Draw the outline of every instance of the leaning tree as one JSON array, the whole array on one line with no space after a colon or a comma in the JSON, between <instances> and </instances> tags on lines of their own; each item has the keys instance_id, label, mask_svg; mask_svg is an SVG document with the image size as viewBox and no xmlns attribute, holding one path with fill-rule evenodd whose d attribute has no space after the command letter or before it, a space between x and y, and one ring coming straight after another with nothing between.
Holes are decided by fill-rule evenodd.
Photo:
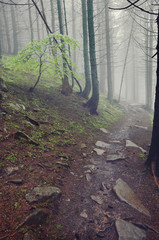
<instances>
[{"instance_id":1,"label":"leaning tree","mask_svg":"<svg viewBox=\"0 0 159 240\"><path fill-rule=\"evenodd\" d=\"M121 8L115 8L117 10L122 10L126 9L133 8L133 7L139 9L139 10L147 13L147 14L154 15L158 18L156 19L157 25L157 40L156 53L151 57L157 57L157 61L156 80L156 89L155 96L154 113L153 126L151 142L150 148L147 159L145 163L147 167L151 169L153 175L156 183L159 188L159 180L158 182L159 174L159 5L158 0L155 0L151 1L149 9L143 7L145 3L149 2L148 0L143 2L142 0L138 0L134 1L126 0L129 4L125 7ZM113 9L115 9L114 8L110 8Z\"/></svg>"}]
</instances>

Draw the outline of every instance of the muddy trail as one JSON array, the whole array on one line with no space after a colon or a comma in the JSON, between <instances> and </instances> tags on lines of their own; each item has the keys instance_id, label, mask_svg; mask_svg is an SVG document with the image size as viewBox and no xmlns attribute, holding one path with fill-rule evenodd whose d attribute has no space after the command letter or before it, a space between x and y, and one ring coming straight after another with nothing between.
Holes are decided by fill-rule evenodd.
<instances>
[{"instance_id":1,"label":"muddy trail","mask_svg":"<svg viewBox=\"0 0 159 240\"><path fill-rule=\"evenodd\" d=\"M88 152L87 145L82 148L84 158L78 159L71 170L65 181L65 185L62 190L62 196L57 207L54 221L60 226L56 236L57 239L92 240L102 239L107 240L127 239L138 239L155 240L159 239L159 215L158 211L159 205L159 195L158 190L153 181L153 177L145 168L144 163L149 146L151 137L151 127L149 114L140 107L131 106L126 108L124 119L114 126L107 132L102 128L100 138L92 147L92 152ZM131 192L125 188L129 186L133 192L135 198L133 203ZM121 188L122 183L129 185ZM137 144L137 146L131 146L131 142ZM134 230L133 226L138 226ZM63 237L62 232L66 234Z\"/></svg>"}]
</instances>

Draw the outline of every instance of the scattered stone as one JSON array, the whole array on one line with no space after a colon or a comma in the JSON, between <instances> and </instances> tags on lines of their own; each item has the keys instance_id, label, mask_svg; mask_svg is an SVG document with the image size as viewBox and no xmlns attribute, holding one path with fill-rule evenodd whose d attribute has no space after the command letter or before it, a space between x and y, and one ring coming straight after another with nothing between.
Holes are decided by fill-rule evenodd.
<instances>
[{"instance_id":1,"label":"scattered stone","mask_svg":"<svg viewBox=\"0 0 159 240\"><path fill-rule=\"evenodd\" d=\"M92 150L95 151L97 154L98 155L100 156L104 154L102 153L105 153L105 150L100 149L96 148Z\"/></svg>"},{"instance_id":2,"label":"scattered stone","mask_svg":"<svg viewBox=\"0 0 159 240\"><path fill-rule=\"evenodd\" d=\"M104 231L99 231L96 235L98 236L96 237L103 238L106 236L106 232Z\"/></svg>"},{"instance_id":3,"label":"scattered stone","mask_svg":"<svg viewBox=\"0 0 159 240\"><path fill-rule=\"evenodd\" d=\"M134 125L134 127L139 128L145 130L147 130L149 128L137 125Z\"/></svg>"},{"instance_id":4,"label":"scattered stone","mask_svg":"<svg viewBox=\"0 0 159 240\"><path fill-rule=\"evenodd\" d=\"M40 144L38 143L32 139L26 134L20 131L19 131L15 133L14 134L14 138L16 139L20 139L21 138L26 139L29 143L34 145L37 146Z\"/></svg>"},{"instance_id":5,"label":"scattered stone","mask_svg":"<svg viewBox=\"0 0 159 240\"><path fill-rule=\"evenodd\" d=\"M103 201L99 196L91 195L91 199L93 200L100 205L103 204Z\"/></svg>"},{"instance_id":6,"label":"scattered stone","mask_svg":"<svg viewBox=\"0 0 159 240\"><path fill-rule=\"evenodd\" d=\"M31 225L35 225L37 226L41 223L45 221L48 215L49 214L45 211L41 209L38 209L33 212L33 213L26 217L26 218L23 223L24 224L26 224L30 226Z\"/></svg>"},{"instance_id":7,"label":"scattered stone","mask_svg":"<svg viewBox=\"0 0 159 240\"><path fill-rule=\"evenodd\" d=\"M129 140L126 140L126 147L134 147L139 149L144 153L146 153L146 149L145 151L142 147L140 147L133 142Z\"/></svg>"},{"instance_id":8,"label":"scattered stone","mask_svg":"<svg viewBox=\"0 0 159 240\"><path fill-rule=\"evenodd\" d=\"M88 156L87 155L86 153L82 153L82 154L84 158Z\"/></svg>"},{"instance_id":9,"label":"scattered stone","mask_svg":"<svg viewBox=\"0 0 159 240\"><path fill-rule=\"evenodd\" d=\"M80 216L84 218L88 218L88 216L86 212L86 210L83 210L80 215Z\"/></svg>"},{"instance_id":10,"label":"scattered stone","mask_svg":"<svg viewBox=\"0 0 159 240\"><path fill-rule=\"evenodd\" d=\"M67 163L60 162L56 162L56 164L67 168L71 168L70 167Z\"/></svg>"},{"instance_id":11,"label":"scattered stone","mask_svg":"<svg viewBox=\"0 0 159 240\"><path fill-rule=\"evenodd\" d=\"M149 212L143 205L131 188L127 185L127 183L123 181L123 180L119 178L116 182L115 187L114 185L113 189L119 198L120 200L125 202L140 212L150 217L150 213Z\"/></svg>"},{"instance_id":12,"label":"scattered stone","mask_svg":"<svg viewBox=\"0 0 159 240\"><path fill-rule=\"evenodd\" d=\"M91 180L91 176L88 172L86 175L86 180L89 182Z\"/></svg>"},{"instance_id":13,"label":"scattered stone","mask_svg":"<svg viewBox=\"0 0 159 240\"><path fill-rule=\"evenodd\" d=\"M28 121L32 124L38 126L39 126L39 123L35 120L27 116L25 117L27 121Z\"/></svg>"},{"instance_id":14,"label":"scattered stone","mask_svg":"<svg viewBox=\"0 0 159 240\"><path fill-rule=\"evenodd\" d=\"M110 146L111 145L102 141L97 141L95 145L98 147L103 148L109 148Z\"/></svg>"},{"instance_id":15,"label":"scattered stone","mask_svg":"<svg viewBox=\"0 0 159 240\"><path fill-rule=\"evenodd\" d=\"M25 106L22 104L17 104L19 103L13 104L14 103L9 103L9 105L12 109L14 111L19 111L17 112L24 110L25 110Z\"/></svg>"},{"instance_id":16,"label":"scattered stone","mask_svg":"<svg viewBox=\"0 0 159 240\"><path fill-rule=\"evenodd\" d=\"M110 141L110 143L119 144L121 144L121 142L117 140L112 140L114 141Z\"/></svg>"},{"instance_id":17,"label":"scattered stone","mask_svg":"<svg viewBox=\"0 0 159 240\"><path fill-rule=\"evenodd\" d=\"M38 239L36 235L36 234L30 231L30 232L25 233L24 236L23 240L38 240Z\"/></svg>"},{"instance_id":18,"label":"scattered stone","mask_svg":"<svg viewBox=\"0 0 159 240\"><path fill-rule=\"evenodd\" d=\"M89 168L91 171L96 169L95 165L89 164L83 167L85 168Z\"/></svg>"},{"instance_id":19,"label":"scattered stone","mask_svg":"<svg viewBox=\"0 0 159 240\"><path fill-rule=\"evenodd\" d=\"M101 192L102 191L108 190L106 183L102 182L100 188Z\"/></svg>"},{"instance_id":20,"label":"scattered stone","mask_svg":"<svg viewBox=\"0 0 159 240\"><path fill-rule=\"evenodd\" d=\"M19 167L7 167L6 170L5 170L8 176L15 173L19 170Z\"/></svg>"},{"instance_id":21,"label":"scattered stone","mask_svg":"<svg viewBox=\"0 0 159 240\"><path fill-rule=\"evenodd\" d=\"M104 128L100 128L100 129L102 132L107 134L110 133L109 131Z\"/></svg>"},{"instance_id":22,"label":"scattered stone","mask_svg":"<svg viewBox=\"0 0 159 240\"><path fill-rule=\"evenodd\" d=\"M20 185L21 183L22 185L23 181L22 179L11 179L13 180L8 180L7 183L11 183Z\"/></svg>"},{"instance_id":23,"label":"scattered stone","mask_svg":"<svg viewBox=\"0 0 159 240\"><path fill-rule=\"evenodd\" d=\"M116 220L115 224L119 237L120 240L143 240L141 239L146 238L146 232L144 230L140 229L132 224L132 223L127 222L121 219L117 219L119 220Z\"/></svg>"},{"instance_id":24,"label":"scattered stone","mask_svg":"<svg viewBox=\"0 0 159 240\"><path fill-rule=\"evenodd\" d=\"M124 160L125 158L123 155L119 154L114 154L112 155L108 155L106 161L109 162L109 161L112 162L120 160Z\"/></svg>"},{"instance_id":25,"label":"scattered stone","mask_svg":"<svg viewBox=\"0 0 159 240\"><path fill-rule=\"evenodd\" d=\"M58 188L56 187L47 186L43 187L36 187L31 191L33 192L27 193L25 197L28 202L31 203L35 202L44 201L50 198L53 198L54 200L58 198L61 194L61 190Z\"/></svg>"},{"instance_id":26,"label":"scattered stone","mask_svg":"<svg viewBox=\"0 0 159 240\"><path fill-rule=\"evenodd\" d=\"M81 149L88 147L85 145L87 144L82 143L80 147L81 147Z\"/></svg>"}]
</instances>

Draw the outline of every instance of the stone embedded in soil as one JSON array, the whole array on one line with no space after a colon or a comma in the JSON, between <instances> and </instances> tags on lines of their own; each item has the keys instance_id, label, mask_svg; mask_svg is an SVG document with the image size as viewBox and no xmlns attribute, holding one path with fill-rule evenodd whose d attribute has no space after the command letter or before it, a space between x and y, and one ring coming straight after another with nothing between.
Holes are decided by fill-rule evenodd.
<instances>
[{"instance_id":1,"label":"stone embedded in soil","mask_svg":"<svg viewBox=\"0 0 159 240\"><path fill-rule=\"evenodd\" d=\"M141 239L146 238L146 232L144 230L140 229L132 224L132 223L127 222L123 220L119 219L120 220L116 220L115 224L119 237L120 240L143 240Z\"/></svg>"},{"instance_id":2,"label":"stone embedded in soil","mask_svg":"<svg viewBox=\"0 0 159 240\"><path fill-rule=\"evenodd\" d=\"M67 168L71 168L70 167L67 163L60 162L56 162L57 165L62 166Z\"/></svg>"},{"instance_id":3,"label":"stone embedded in soil","mask_svg":"<svg viewBox=\"0 0 159 240\"><path fill-rule=\"evenodd\" d=\"M100 149L96 148L92 150L95 151L97 154L98 155L100 156L104 154L102 153L105 153L105 150Z\"/></svg>"},{"instance_id":4,"label":"stone embedded in soil","mask_svg":"<svg viewBox=\"0 0 159 240\"><path fill-rule=\"evenodd\" d=\"M115 161L120 160L124 160L125 158L123 155L119 154L114 154L112 155L108 155L106 159L106 161L114 162Z\"/></svg>"},{"instance_id":5,"label":"stone embedded in soil","mask_svg":"<svg viewBox=\"0 0 159 240\"><path fill-rule=\"evenodd\" d=\"M141 147L137 145L133 142L129 140L126 140L126 147L134 147L139 149L144 153L146 153L146 150L145 150Z\"/></svg>"},{"instance_id":6,"label":"stone embedded in soil","mask_svg":"<svg viewBox=\"0 0 159 240\"><path fill-rule=\"evenodd\" d=\"M38 238L35 233L34 233L30 231L30 232L25 233L24 236L23 240L38 240Z\"/></svg>"},{"instance_id":7,"label":"stone embedded in soil","mask_svg":"<svg viewBox=\"0 0 159 240\"><path fill-rule=\"evenodd\" d=\"M26 224L30 226L31 225L35 225L37 226L41 223L45 221L48 215L48 212L45 211L41 209L38 209L33 212L33 213L26 217L26 218L23 223L24 224Z\"/></svg>"},{"instance_id":8,"label":"stone embedded in soil","mask_svg":"<svg viewBox=\"0 0 159 240\"><path fill-rule=\"evenodd\" d=\"M47 186L43 187L36 187L31 191L33 192L27 193L25 197L28 202L30 203L44 201L50 198L53 198L55 201L61 194L61 190L58 188L56 187Z\"/></svg>"},{"instance_id":9,"label":"stone embedded in soil","mask_svg":"<svg viewBox=\"0 0 159 240\"><path fill-rule=\"evenodd\" d=\"M7 167L5 170L7 175L9 176L10 175L16 173L19 169L19 167Z\"/></svg>"},{"instance_id":10,"label":"stone embedded in soil","mask_svg":"<svg viewBox=\"0 0 159 240\"><path fill-rule=\"evenodd\" d=\"M100 205L103 204L103 201L99 196L91 195L91 199Z\"/></svg>"},{"instance_id":11,"label":"stone embedded in soil","mask_svg":"<svg viewBox=\"0 0 159 240\"><path fill-rule=\"evenodd\" d=\"M150 213L149 212L144 206L133 191L127 184L127 183L123 181L123 180L119 178L116 182L115 187L114 185L113 189L119 198L120 200L125 202L140 212L150 217Z\"/></svg>"},{"instance_id":12,"label":"stone embedded in soil","mask_svg":"<svg viewBox=\"0 0 159 240\"><path fill-rule=\"evenodd\" d=\"M86 176L87 183L88 182L91 180L91 175L88 173L84 176Z\"/></svg>"},{"instance_id":13,"label":"stone embedded in soil","mask_svg":"<svg viewBox=\"0 0 159 240\"><path fill-rule=\"evenodd\" d=\"M84 218L88 218L88 216L86 212L86 210L83 210L80 215L80 216Z\"/></svg>"},{"instance_id":14,"label":"stone embedded in soil","mask_svg":"<svg viewBox=\"0 0 159 240\"><path fill-rule=\"evenodd\" d=\"M8 180L7 183L19 184L19 185L23 183L23 180L21 179L10 179L12 180Z\"/></svg>"},{"instance_id":15,"label":"stone embedded in soil","mask_svg":"<svg viewBox=\"0 0 159 240\"><path fill-rule=\"evenodd\" d=\"M15 103L17 104L15 104L11 103L9 104L10 108L12 108L13 111L17 111L18 112L24 110L25 110L25 106L22 104Z\"/></svg>"},{"instance_id":16,"label":"stone embedded in soil","mask_svg":"<svg viewBox=\"0 0 159 240\"><path fill-rule=\"evenodd\" d=\"M110 146L111 145L102 141L98 141L94 144L98 147L103 148L109 148Z\"/></svg>"},{"instance_id":17,"label":"stone embedded in soil","mask_svg":"<svg viewBox=\"0 0 159 240\"><path fill-rule=\"evenodd\" d=\"M133 126L140 129L147 130L149 128L137 125L135 125Z\"/></svg>"},{"instance_id":18,"label":"stone embedded in soil","mask_svg":"<svg viewBox=\"0 0 159 240\"><path fill-rule=\"evenodd\" d=\"M100 128L100 129L102 132L107 134L110 133L109 131L104 128Z\"/></svg>"},{"instance_id":19,"label":"stone embedded in soil","mask_svg":"<svg viewBox=\"0 0 159 240\"><path fill-rule=\"evenodd\" d=\"M81 149L86 148L87 148L86 144L82 143L80 146Z\"/></svg>"}]
</instances>

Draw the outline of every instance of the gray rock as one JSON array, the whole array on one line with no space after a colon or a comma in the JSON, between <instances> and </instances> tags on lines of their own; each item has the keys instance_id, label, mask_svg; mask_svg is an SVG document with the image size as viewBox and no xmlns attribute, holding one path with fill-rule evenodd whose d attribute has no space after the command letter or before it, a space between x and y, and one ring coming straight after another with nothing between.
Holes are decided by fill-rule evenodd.
<instances>
[{"instance_id":1,"label":"gray rock","mask_svg":"<svg viewBox=\"0 0 159 240\"><path fill-rule=\"evenodd\" d=\"M67 168L71 168L70 167L67 163L61 162L56 162L57 165L62 166Z\"/></svg>"},{"instance_id":2,"label":"gray rock","mask_svg":"<svg viewBox=\"0 0 159 240\"><path fill-rule=\"evenodd\" d=\"M140 147L133 142L129 140L126 140L126 147L134 147L139 149L144 153L146 153L146 149L145 151L142 147Z\"/></svg>"},{"instance_id":3,"label":"gray rock","mask_svg":"<svg viewBox=\"0 0 159 240\"><path fill-rule=\"evenodd\" d=\"M91 199L93 200L100 205L103 204L103 199L102 201L101 197L93 195L91 195Z\"/></svg>"},{"instance_id":4,"label":"gray rock","mask_svg":"<svg viewBox=\"0 0 159 240\"><path fill-rule=\"evenodd\" d=\"M35 233L31 232L28 232L24 234L24 236L23 240L38 240L37 235L36 237Z\"/></svg>"},{"instance_id":5,"label":"gray rock","mask_svg":"<svg viewBox=\"0 0 159 240\"><path fill-rule=\"evenodd\" d=\"M140 229L132 224L123 220L119 219L120 220L116 220L115 224L119 237L120 240L143 240L141 239L146 238L146 233L145 231Z\"/></svg>"},{"instance_id":6,"label":"gray rock","mask_svg":"<svg viewBox=\"0 0 159 240\"><path fill-rule=\"evenodd\" d=\"M31 214L27 217L26 218L24 221L24 224L31 225L35 225L37 226L41 223L45 221L48 215L49 214L41 209L38 209L36 210Z\"/></svg>"},{"instance_id":7,"label":"gray rock","mask_svg":"<svg viewBox=\"0 0 159 240\"><path fill-rule=\"evenodd\" d=\"M149 212L144 206L133 191L127 184L127 183L123 181L123 180L119 178L116 182L115 187L114 185L113 189L119 198L120 200L125 202L140 212L150 217L150 213Z\"/></svg>"},{"instance_id":8,"label":"gray rock","mask_svg":"<svg viewBox=\"0 0 159 240\"><path fill-rule=\"evenodd\" d=\"M82 148L80 149L87 148L86 144L82 143L80 147Z\"/></svg>"},{"instance_id":9,"label":"gray rock","mask_svg":"<svg viewBox=\"0 0 159 240\"><path fill-rule=\"evenodd\" d=\"M51 198L55 199L61 195L61 190L59 188L50 186L48 186L43 187L36 187L31 191L33 192L27 193L25 197L28 202L30 203L44 201L50 198Z\"/></svg>"},{"instance_id":10,"label":"gray rock","mask_svg":"<svg viewBox=\"0 0 159 240\"><path fill-rule=\"evenodd\" d=\"M107 134L110 133L109 131L104 128L100 128L100 129L102 132Z\"/></svg>"},{"instance_id":11,"label":"gray rock","mask_svg":"<svg viewBox=\"0 0 159 240\"><path fill-rule=\"evenodd\" d=\"M133 126L140 129L147 130L149 128L137 125L135 125Z\"/></svg>"},{"instance_id":12,"label":"gray rock","mask_svg":"<svg viewBox=\"0 0 159 240\"><path fill-rule=\"evenodd\" d=\"M86 175L86 180L89 182L91 180L91 176L88 172Z\"/></svg>"},{"instance_id":13,"label":"gray rock","mask_svg":"<svg viewBox=\"0 0 159 240\"><path fill-rule=\"evenodd\" d=\"M8 176L15 173L19 170L19 167L7 167L5 170Z\"/></svg>"},{"instance_id":14,"label":"gray rock","mask_svg":"<svg viewBox=\"0 0 159 240\"><path fill-rule=\"evenodd\" d=\"M24 183L23 182L23 180L21 179L10 179L12 180L8 180L7 183L20 184Z\"/></svg>"},{"instance_id":15,"label":"gray rock","mask_svg":"<svg viewBox=\"0 0 159 240\"><path fill-rule=\"evenodd\" d=\"M111 155L108 155L106 161L114 162L115 161L120 160L124 160L125 158L123 155L119 154L115 154Z\"/></svg>"},{"instance_id":16,"label":"gray rock","mask_svg":"<svg viewBox=\"0 0 159 240\"><path fill-rule=\"evenodd\" d=\"M102 153L105 153L105 150L96 148L94 148L93 151L95 151L97 154L98 155L100 156L104 154Z\"/></svg>"},{"instance_id":17,"label":"gray rock","mask_svg":"<svg viewBox=\"0 0 159 240\"><path fill-rule=\"evenodd\" d=\"M80 215L80 216L84 218L88 218L88 216L86 210L83 210Z\"/></svg>"},{"instance_id":18,"label":"gray rock","mask_svg":"<svg viewBox=\"0 0 159 240\"><path fill-rule=\"evenodd\" d=\"M103 148L109 148L110 146L111 145L102 141L97 141L95 145L98 147Z\"/></svg>"},{"instance_id":19,"label":"gray rock","mask_svg":"<svg viewBox=\"0 0 159 240\"><path fill-rule=\"evenodd\" d=\"M14 111L20 112L19 111L25 110L25 106L22 104L17 104L19 103L13 104L14 103L9 103L10 108Z\"/></svg>"}]
</instances>

